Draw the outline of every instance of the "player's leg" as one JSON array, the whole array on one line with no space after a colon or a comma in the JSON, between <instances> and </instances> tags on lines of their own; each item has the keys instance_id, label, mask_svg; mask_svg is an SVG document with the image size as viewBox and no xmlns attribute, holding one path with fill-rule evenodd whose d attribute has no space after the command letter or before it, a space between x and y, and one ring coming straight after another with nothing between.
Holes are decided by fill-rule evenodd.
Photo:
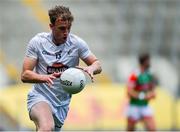
<instances>
[{"instance_id":1,"label":"player's leg","mask_svg":"<svg viewBox=\"0 0 180 132\"><path fill-rule=\"evenodd\" d=\"M155 131L156 130L155 121L153 116L153 112L151 108L148 106L146 106L142 108L142 120L145 126L148 131Z\"/></svg>"},{"instance_id":2,"label":"player's leg","mask_svg":"<svg viewBox=\"0 0 180 132\"><path fill-rule=\"evenodd\" d=\"M135 127L140 117L139 118L138 106L130 105L129 104L128 110L127 125L127 129L126 127L127 131L134 131L135 129Z\"/></svg>"},{"instance_id":3,"label":"player's leg","mask_svg":"<svg viewBox=\"0 0 180 132\"><path fill-rule=\"evenodd\" d=\"M155 131L156 130L155 123L153 116L148 116L150 117L144 117L143 120L144 124L146 128L146 130L151 131Z\"/></svg>"},{"instance_id":4,"label":"player's leg","mask_svg":"<svg viewBox=\"0 0 180 132\"><path fill-rule=\"evenodd\" d=\"M54 129L54 121L52 112L51 108L48 103L47 103L43 101L39 102L34 105L33 106L31 109L30 113L30 117L33 122L34 120L34 122L36 126L37 131L53 131Z\"/></svg>"},{"instance_id":5,"label":"player's leg","mask_svg":"<svg viewBox=\"0 0 180 132\"><path fill-rule=\"evenodd\" d=\"M61 131L62 126L63 124L59 122L59 121L56 116L57 115L53 115L54 119L55 126L54 131L58 132Z\"/></svg>"},{"instance_id":6,"label":"player's leg","mask_svg":"<svg viewBox=\"0 0 180 132\"><path fill-rule=\"evenodd\" d=\"M55 130L56 131L60 131L63 125L68 113L69 109L69 104L65 105L56 107L53 107L56 109L56 113L54 113L53 118L54 116Z\"/></svg>"},{"instance_id":7,"label":"player's leg","mask_svg":"<svg viewBox=\"0 0 180 132\"><path fill-rule=\"evenodd\" d=\"M135 129L135 127L138 121L133 119L134 118L128 117L127 120L127 131L134 131Z\"/></svg>"}]
</instances>

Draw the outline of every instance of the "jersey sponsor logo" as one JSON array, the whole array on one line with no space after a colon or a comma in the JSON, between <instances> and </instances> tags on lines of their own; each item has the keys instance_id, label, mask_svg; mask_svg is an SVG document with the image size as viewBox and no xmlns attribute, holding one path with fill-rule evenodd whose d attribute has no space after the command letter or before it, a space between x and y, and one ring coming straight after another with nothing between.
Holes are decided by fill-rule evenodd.
<instances>
[{"instance_id":1,"label":"jersey sponsor logo","mask_svg":"<svg viewBox=\"0 0 180 132\"><path fill-rule=\"evenodd\" d=\"M140 91L147 91L152 89L152 83L149 83L145 84L136 84L136 86L135 90Z\"/></svg>"},{"instance_id":2,"label":"jersey sponsor logo","mask_svg":"<svg viewBox=\"0 0 180 132\"><path fill-rule=\"evenodd\" d=\"M48 52L45 50L44 51L43 49L42 54L45 55L53 56L53 54Z\"/></svg>"},{"instance_id":3,"label":"jersey sponsor logo","mask_svg":"<svg viewBox=\"0 0 180 132\"><path fill-rule=\"evenodd\" d=\"M61 50L53 54L48 52L49 51L43 50L42 53L44 55L55 56L57 58L55 59L60 59L61 57L62 51Z\"/></svg>"},{"instance_id":4,"label":"jersey sponsor logo","mask_svg":"<svg viewBox=\"0 0 180 132\"><path fill-rule=\"evenodd\" d=\"M47 69L47 74L51 74L55 72L64 72L67 68L68 70L68 66L65 65L61 63L55 63L51 66L48 66Z\"/></svg>"}]
</instances>

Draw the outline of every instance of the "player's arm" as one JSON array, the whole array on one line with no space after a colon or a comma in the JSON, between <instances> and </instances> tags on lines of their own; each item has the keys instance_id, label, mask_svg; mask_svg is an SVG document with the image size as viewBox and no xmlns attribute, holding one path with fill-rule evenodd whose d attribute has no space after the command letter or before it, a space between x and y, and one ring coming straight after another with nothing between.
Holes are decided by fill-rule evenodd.
<instances>
[{"instance_id":1,"label":"player's arm","mask_svg":"<svg viewBox=\"0 0 180 132\"><path fill-rule=\"evenodd\" d=\"M140 93L135 90L136 84L136 76L137 75L133 74L128 78L128 82L127 86L128 88L127 89L127 93L130 98L139 98L140 94Z\"/></svg>"},{"instance_id":2,"label":"player's arm","mask_svg":"<svg viewBox=\"0 0 180 132\"><path fill-rule=\"evenodd\" d=\"M146 94L146 98L144 99L150 100L156 97L155 86L156 88L157 82L157 78L154 77L156 76L152 76L152 81L150 82L149 87L150 87L148 92Z\"/></svg>"},{"instance_id":3,"label":"player's arm","mask_svg":"<svg viewBox=\"0 0 180 132\"><path fill-rule=\"evenodd\" d=\"M22 73L21 74L21 78L22 82L27 83L49 83L47 84L52 85L53 83L53 79L54 79L60 74L56 73L48 75L42 75L37 73L33 71L37 63L37 59L32 58L28 57L25 57L23 65Z\"/></svg>"},{"instance_id":4,"label":"player's arm","mask_svg":"<svg viewBox=\"0 0 180 132\"><path fill-rule=\"evenodd\" d=\"M94 54L92 54L90 55L84 59L83 60L87 65L87 67L83 67L82 69L89 74L92 79L93 79L93 75L101 73L102 70L101 65L99 61Z\"/></svg>"},{"instance_id":5,"label":"player's arm","mask_svg":"<svg viewBox=\"0 0 180 132\"><path fill-rule=\"evenodd\" d=\"M149 100L155 98L156 97L155 90L153 89L148 92L147 93L145 99Z\"/></svg>"},{"instance_id":6,"label":"player's arm","mask_svg":"<svg viewBox=\"0 0 180 132\"><path fill-rule=\"evenodd\" d=\"M156 97L155 89L155 85L154 80L150 85L151 88L150 89L146 94L146 99L148 100L152 99Z\"/></svg>"},{"instance_id":7,"label":"player's arm","mask_svg":"<svg viewBox=\"0 0 180 132\"><path fill-rule=\"evenodd\" d=\"M135 91L134 88L135 88L132 83L130 87L128 84L128 87L127 92L129 97L132 98L139 98L139 92Z\"/></svg>"},{"instance_id":8,"label":"player's arm","mask_svg":"<svg viewBox=\"0 0 180 132\"><path fill-rule=\"evenodd\" d=\"M130 97L142 100L143 99L147 99L151 96L148 95L147 97L147 94L143 92L135 91L134 88L128 88L128 93L129 97Z\"/></svg>"}]
</instances>

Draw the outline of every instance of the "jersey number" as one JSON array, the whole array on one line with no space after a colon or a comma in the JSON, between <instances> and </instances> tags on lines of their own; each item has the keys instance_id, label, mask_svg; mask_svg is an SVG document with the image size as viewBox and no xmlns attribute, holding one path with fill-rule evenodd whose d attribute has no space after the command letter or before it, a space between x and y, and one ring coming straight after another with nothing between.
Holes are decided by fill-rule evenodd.
<instances>
[{"instance_id":1,"label":"jersey number","mask_svg":"<svg viewBox=\"0 0 180 132\"><path fill-rule=\"evenodd\" d=\"M61 58L61 54L56 54L56 59L60 59Z\"/></svg>"}]
</instances>

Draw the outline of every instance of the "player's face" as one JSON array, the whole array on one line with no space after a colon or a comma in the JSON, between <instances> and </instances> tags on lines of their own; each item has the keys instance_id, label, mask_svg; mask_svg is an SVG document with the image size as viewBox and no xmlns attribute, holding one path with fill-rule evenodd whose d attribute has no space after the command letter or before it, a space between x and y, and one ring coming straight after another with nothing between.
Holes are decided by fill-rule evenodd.
<instances>
[{"instance_id":1,"label":"player's face","mask_svg":"<svg viewBox=\"0 0 180 132\"><path fill-rule=\"evenodd\" d=\"M144 65L145 69L149 69L150 67L150 59L147 59L144 63Z\"/></svg>"},{"instance_id":2,"label":"player's face","mask_svg":"<svg viewBox=\"0 0 180 132\"><path fill-rule=\"evenodd\" d=\"M56 24L50 24L50 27L52 31L53 37L53 42L58 45L61 44L65 43L67 39L69 32L70 32L71 24L69 21L64 21L60 18L57 18L56 22L54 23Z\"/></svg>"}]
</instances>

